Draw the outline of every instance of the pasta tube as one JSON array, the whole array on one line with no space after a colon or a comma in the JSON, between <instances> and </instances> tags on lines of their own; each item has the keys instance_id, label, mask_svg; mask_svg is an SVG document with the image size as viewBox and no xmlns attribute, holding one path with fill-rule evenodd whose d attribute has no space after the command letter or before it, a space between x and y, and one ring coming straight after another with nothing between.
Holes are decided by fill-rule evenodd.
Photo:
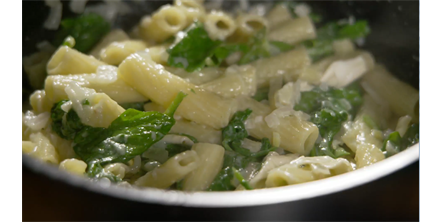
<instances>
[{"instance_id":1,"label":"pasta tube","mask_svg":"<svg viewBox=\"0 0 442 222\"><path fill-rule=\"evenodd\" d=\"M278 41L285 42L289 44L295 44L307 40L316 38L316 33L315 28L313 23L309 17L298 17L300 18L292 19L286 21L270 31L268 35L268 39L272 41Z\"/></svg>"},{"instance_id":2,"label":"pasta tube","mask_svg":"<svg viewBox=\"0 0 442 222\"><path fill-rule=\"evenodd\" d=\"M358 147L358 148L355 155L355 159L357 168L362 168L385 159L385 157L382 151L377 147L372 145L367 144L363 144Z\"/></svg>"},{"instance_id":3,"label":"pasta tube","mask_svg":"<svg viewBox=\"0 0 442 222\"><path fill-rule=\"evenodd\" d=\"M259 88L268 86L270 79L282 75L287 82L293 81L297 79L299 75L303 73L307 66L309 66L311 62L309 57L305 48L302 48L293 50L268 58L261 59L251 63L256 69L257 87Z\"/></svg>"},{"instance_id":4,"label":"pasta tube","mask_svg":"<svg viewBox=\"0 0 442 222\"><path fill-rule=\"evenodd\" d=\"M158 43L162 42L175 34L185 28L187 24L187 20L185 12L180 8L176 6L165 5L153 14L152 17L147 17L143 18L140 24L139 31L140 34L143 39L149 42L154 42Z\"/></svg>"},{"instance_id":5,"label":"pasta tube","mask_svg":"<svg viewBox=\"0 0 442 222\"><path fill-rule=\"evenodd\" d=\"M213 81L201 85L201 88L217 94L225 98L234 98L241 95L248 96L253 96L256 91L256 81L255 68L249 65L243 66L236 66L236 65L228 68L223 76Z\"/></svg>"},{"instance_id":6,"label":"pasta tube","mask_svg":"<svg viewBox=\"0 0 442 222\"><path fill-rule=\"evenodd\" d=\"M176 155L168 160L162 165L147 173L143 176L137 179L134 184L138 186L151 187L160 188L164 189L170 187L174 183L179 181L199 166L199 159L198 155L195 151L191 150Z\"/></svg>"},{"instance_id":7,"label":"pasta tube","mask_svg":"<svg viewBox=\"0 0 442 222\"><path fill-rule=\"evenodd\" d=\"M36 90L30 97L30 103L35 114L36 113L37 114L45 112L50 112L53 105L53 104L48 98L46 95L45 91L41 90Z\"/></svg>"},{"instance_id":8,"label":"pasta tube","mask_svg":"<svg viewBox=\"0 0 442 222\"><path fill-rule=\"evenodd\" d=\"M78 51L67 46L61 46L53 55L49 61L47 65L47 71L48 75L57 75L76 74L95 73L98 66L102 65L106 65L106 64L96 59L92 56L88 56Z\"/></svg>"},{"instance_id":9,"label":"pasta tube","mask_svg":"<svg viewBox=\"0 0 442 222\"><path fill-rule=\"evenodd\" d=\"M68 85L71 81L75 81L80 86L89 88L101 93L106 93L110 98L118 103L146 102L148 99L139 93L133 88L131 87L117 75L117 68L113 66L99 66L96 74L65 75L52 75L47 77L45 83L45 92L47 100L52 104L68 98L67 94L65 90Z\"/></svg>"},{"instance_id":10,"label":"pasta tube","mask_svg":"<svg viewBox=\"0 0 442 222\"><path fill-rule=\"evenodd\" d=\"M191 83L197 85L201 85L205 83L207 83L216 79L225 73L226 69L224 68L212 67L206 67L196 71L190 73L181 68L165 67L165 69L173 74L178 76Z\"/></svg>"},{"instance_id":11,"label":"pasta tube","mask_svg":"<svg viewBox=\"0 0 442 222\"><path fill-rule=\"evenodd\" d=\"M377 65L374 69L365 75L364 75L362 84L368 84L370 89L377 95L388 103L394 113L399 116L403 116L408 115L412 117L413 122L419 122L419 115L418 117L419 107L418 103L419 99L419 92L415 89L409 85L401 81L396 78L386 70L383 66Z\"/></svg>"},{"instance_id":12,"label":"pasta tube","mask_svg":"<svg viewBox=\"0 0 442 222\"><path fill-rule=\"evenodd\" d=\"M131 54L144 49L147 47L145 43L141 41L131 40L125 40L127 41L115 42L114 42L109 45L100 52L100 56L101 60L108 64L113 65L118 65L127 57Z\"/></svg>"},{"instance_id":13,"label":"pasta tube","mask_svg":"<svg viewBox=\"0 0 442 222\"><path fill-rule=\"evenodd\" d=\"M236 103L234 100L224 99L210 92L205 91L166 71L163 67L156 64L146 55L132 54L119 66L119 76L128 84L134 88L143 95L164 107L168 106L179 92L182 91L188 94L179 107L175 114L197 123L210 126L216 129L220 129L227 125L231 117L236 110Z\"/></svg>"},{"instance_id":14,"label":"pasta tube","mask_svg":"<svg viewBox=\"0 0 442 222\"><path fill-rule=\"evenodd\" d=\"M195 21L203 21L205 17L205 9L203 5L197 0L174 0L174 5L177 6L183 10L186 16L187 23L186 27L187 26L191 24Z\"/></svg>"},{"instance_id":15,"label":"pasta tube","mask_svg":"<svg viewBox=\"0 0 442 222\"><path fill-rule=\"evenodd\" d=\"M215 40L219 40L223 41L228 37L234 33L236 29L236 24L234 20L228 15L223 12L219 11L212 11L210 14L206 15L204 26L211 39Z\"/></svg>"},{"instance_id":16,"label":"pasta tube","mask_svg":"<svg viewBox=\"0 0 442 222\"><path fill-rule=\"evenodd\" d=\"M240 110L248 108L252 109L252 114L250 116L245 122L246 129L251 136L258 139L269 138L273 144L273 135L274 131L280 135L280 147L292 153L297 153L305 155L309 153L313 146L319 134L318 128L312 123L306 120L307 117L301 112L294 111L292 107L286 107L278 109L272 112L268 106L256 101L251 98L239 98Z\"/></svg>"},{"instance_id":17,"label":"pasta tube","mask_svg":"<svg viewBox=\"0 0 442 222\"><path fill-rule=\"evenodd\" d=\"M266 181L266 187L277 187L282 186L302 183L312 181L329 177L345 173L353 170L348 160L342 158L334 159L328 156L323 156L319 157L301 157L287 164L272 170L268 174Z\"/></svg>"},{"instance_id":18,"label":"pasta tube","mask_svg":"<svg viewBox=\"0 0 442 222\"><path fill-rule=\"evenodd\" d=\"M106 94L100 93L96 93L95 90L81 87L75 82L70 82L66 88L65 91L70 101L72 107L78 115L82 123L94 127L108 127L112 122L114 120L119 117L119 115L125 111L124 109L111 99ZM89 105L84 105L84 101L89 101Z\"/></svg>"},{"instance_id":19,"label":"pasta tube","mask_svg":"<svg viewBox=\"0 0 442 222\"><path fill-rule=\"evenodd\" d=\"M268 20L270 28L273 29L279 25L287 21L291 20L292 17L289 11L289 10L285 4L277 4L267 13L266 18Z\"/></svg>"},{"instance_id":20,"label":"pasta tube","mask_svg":"<svg viewBox=\"0 0 442 222\"><path fill-rule=\"evenodd\" d=\"M114 42L129 40L129 37L123 30L119 29L115 29L110 32L100 40L100 42L95 46L94 47L89 54L95 57L95 58L99 58L101 50L105 48L109 45Z\"/></svg>"},{"instance_id":21,"label":"pasta tube","mask_svg":"<svg viewBox=\"0 0 442 222\"><path fill-rule=\"evenodd\" d=\"M219 171L221 170L223 163L223 158L225 150L222 146L216 144L202 143L196 143L192 148L198 155L200 162L199 166L184 178L183 185L183 191L204 191L209 187Z\"/></svg>"},{"instance_id":22,"label":"pasta tube","mask_svg":"<svg viewBox=\"0 0 442 222\"><path fill-rule=\"evenodd\" d=\"M250 37L255 33L263 28L268 28L268 21L263 17L258 15L250 14L240 14L236 19L237 28L233 35L229 38L234 39L235 42L247 42Z\"/></svg>"}]
</instances>

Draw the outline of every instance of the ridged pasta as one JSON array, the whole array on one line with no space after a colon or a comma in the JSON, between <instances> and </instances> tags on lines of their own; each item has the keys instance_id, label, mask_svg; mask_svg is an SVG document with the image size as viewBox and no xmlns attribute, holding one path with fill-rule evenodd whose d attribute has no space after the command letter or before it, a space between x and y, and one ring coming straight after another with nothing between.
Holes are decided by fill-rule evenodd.
<instances>
[{"instance_id":1,"label":"ridged pasta","mask_svg":"<svg viewBox=\"0 0 442 222\"><path fill-rule=\"evenodd\" d=\"M306 67L310 65L311 61L309 56L304 48L302 48L293 50L268 58L261 59L251 63L256 69L257 86L259 88L268 86L270 79L282 75L287 82L296 80L304 71Z\"/></svg>"},{"instance_id":2,"label":"ridged pasta","mask_svg":"<svg viewBox=\"0 0 442 222\"><path fill-rule=\"evenodd\" d=\"M201 85L209 82L214 80L218 78L224 74L226 70L226 68L211 67L206 67L195 71L190 73L181 68L167 67L165 67L166 70L173 74L178 76L191 83L197 85Z\"/></svg>"},{"instance_id":3,"label":"ridged pasta","mask_svg":"<svg viewBox=\"0 0 442 222\"><path fill-rule=\"evenodd\" d=\"M412 117L413 122L419 122L419 115L418 117L419 109L418 103L419 99L419 92L415 89L409 85L401 81L396 78L391 74L382 66L376 64L375 68L365 75L364 74L363 80L379 97L387 102L391 108L394 113L400 116L408 115Z\"/></svg>"},{"instance_id":4,"label":"ridged pasta","mask_svg":"<svg viewBox=\"0 0 442 222\"><path fill-rule=\"evenodd\" d=\"M198 155L195 151L191 150L179 154L169 159L163 164L157 168L147 173L143 176L137 179L134 184L138 186L161 188L164 189L170 187L172 184L181 180L187 175L198 167L200 161Z\"/></svg>"},{"instance_id":5,"label":"ridged pasta","mask_svg":"<svg viewBox=\"0 0 442 222\"><path fill-rule=\"evenodd\" d=\"M188 94L177 110L175 114L190 120L218 129L222 128L227 125L231 117L236 110L236 103L234 100L224 99L212 93L199 88L168 72L163 67L156 64L146 55L142 56L138 54L133 54L124 61L119 67L119 74L121 78L143 95L149 98L153 101L165 107L169 106L172 101L179 92L182 91Z\"/></svg>"},{"instance_id":6,"label":"ridged pasta","mask_svg":"<svg viewBox=\"0 0 442 222\"><path fill-rule=\"evenodd\" d=\"M139 27L139 33L143 39L149 42L154 42L158 43L162 42L185 28L187 24L187 18L185 12L180 7L168 5L163 6L150 17L143 17Z\"/></svg>"},{"instance_id":7,"label":"ridged pasta","mask_svg":"<svg viewBox=\"0 0 442 222\"><path fill-rule=\"evenodd\" d=\"M237 27L234 33L229 39L231 39L235 41L236 42L247 42L252 35L263 28L268 28L268 22L265 18L258 15L250 14L241 14L235 19Z\"/></svg>"},{"instance_id":8,"label":"ridged pasta","mask_svg":"<svg viewBox=\"0 0 442 222\"><path fill-rule=\"evenodd\" d=\"M292 17L292 16L289 11L289 10L285 4L277 4L267 13L266 18L268 20L270 28L273 29L277 27L279 25L285 22L290 20Z\"/></svg>"},{"instance_id":9,"label":"ridged pasta","mask_svg":"<svg viewBox=\"0 0 442 222\"><path fill-rule=\"evenodd\" d=\"M276 187L301 183L308 182L333 176L345 173L353 170L350 163L345 159L342 158L334 159L328 156L322 156L320 157L301 157L285 165L279 167L270 171L267 178L265 183L267 187Z\"/></svg>"},{"instance_id":10,"label":"ridged pasta","mask_svg":"<svg viewBox=\"0 0 442 222\"><path fill-rule=\"evenodd\" d=\"M104 36L96 46L91 50L89 54L95 57L95 58L99 58L101 50L105 48L110 44L114 42L129 40L129 36L122 30L120 29L116 29L114 30L113 30Z\"/></svg>"},{"instance_id":11,"label":"ridged pasta","mask_svg":"<svg viewBox=\"0 0 442 222\"><path fill-rule=\"evenodd\" d=\"M50 112L53 105L46 95L45 91L41 90L36 90L30 97L30 103L34 112L34 113L38 114L44 112Z\"/></svg>"},{"instance_id":12,"label":"ridged pasta","mask_svg":"<svg viewBox=\"0 0 442 222\"><path fill-rule=\"evenodd\" d=\"M133 88L131 87L117 75L117 68L112 66L99 66L96 74L64 75L52 75L47 77L45 83L45 95L47 100L52 104L68 98L67 94L65 90L68 85L71 81L75 81L80 86L89 88L101 93L104 93L118 103L146 102L148 99L139 93Z\"/></svg>"},{"instance_id":13,"label":"ridged pasta","mask_svg":"<svg viewBox=\"0 0 442 222\"><path fill-rule=\"evenodd\" d=\"M298 18L289 20L284 22L277 27L271 30L268 35L268 39L274 41L279 41L284 42L290 44L295 44L303 41L312 39L316 38L316 33L315 28L313 23L309 17L300 17Z\"/></svg>"},{"instance_id":14,"label":"ridged pasta","mask_svg":"<svg viewBox=\"0 0 442 222\"><path fill-rule=\"evenodd\" d=\"M197 0L174 0L174 5L180 7L184 12L186 16L187 24L188 25L192 24L195 21L204 21L205 17L205 9L201 2Z\"/></svg>"},{"instance_id":15,"label":"ridged pasta","mask_svg":"<svg viewBox=\"0 0 442 222\"><path fill-rule=\"evenodd\" d=\"M210 37L214 40L219 40L223 41L228 37L234 33L236 29L236 24L233 18L227 14L223 12L219 11L211 11L210 13L206 15L204 25L205 28Z\"/></svg>"},{"instance_id":16,"label":"ridged pasta","mask_svg":"<svg viewBox=\"0 0 442 222\"><path fill-rule=\"evenodd\" d=\"M96 59L92 56L89 56L67 46L61 46L53 55L49 61L47 65L47 71L48 75L59 75L76 74L95 73L98 66L102 65L106 65L106 64Z\"/></svg>"},{"instance_id":17,"label":"ridged pasta","mask_svg":"<svg viewBox=\"0 0 442 222\"><path fill-rule=\"evenodd\" d=\"M204 84L200 86L201 88L217 94L225 98L234 98L241 95L246 96L252 96L255 94L257 86L256 81L256 72L255 68L249 65L241 66L237 66L235 65L228 68L223 76L213 81Z\"/></svg>"},{"instance_id":18,"label":"ridged pasta","mask_svg":"<svg viewBox=\"0 0 442 222\"><path fill-rule=\"evenodd\" d=\"M100 52L100 56L101 60L108 64L113 65L118 65L127 57L131 54L144 49L148 46L142 41L132 40L125 40L127 41L114 42L109 45Z\"/></svg>"},{"instance_id":19,"label":"ridged pasta","mask_svg":"<svg viewBox=\"0 0 442 222\"><path fill-rule=\"evenodd\" d=\"M385 159L385 157L382 151L377 147L373 145L367 144L361 144L363 145L359 145L357 151L356 149L355 159L357 167L358 168L362 168L371 165L384 159Z\"/></svg>"},{"instance_id":20,"label":"ridged pasta","mask_svg":"<svg viewBox=\"0 0 442 222\"><path fill-rule=\"evenodd\" d=\"M183 191L203 191L207 189L210 185L218 173L221 169L223 164L223 158L225 150L222 146L216 144L202 143L198 143L192 146L192 150L196 152L198 156L200 161L199 166L184 178L183 183Z\"/></svg>"}]
</instances>

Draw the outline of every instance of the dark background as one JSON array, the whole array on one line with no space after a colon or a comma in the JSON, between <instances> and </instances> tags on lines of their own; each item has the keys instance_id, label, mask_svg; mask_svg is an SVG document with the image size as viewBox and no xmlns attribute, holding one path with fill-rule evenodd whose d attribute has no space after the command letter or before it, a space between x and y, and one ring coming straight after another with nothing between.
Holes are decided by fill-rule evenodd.
<instances>
[{"instance_id":1,"label":"dark background","mask_svg":"<svg viewBox=\"0 0 442 222\"><path fill-rule=\"evenodd\" d=\"M219 209L213 208L187 208L137 203L85 191L34 173L24 161L23 174L23 220L182 220L284 220L419 220L419 162L390 175L373 182L345 191L316 198L294 202L254 207L230 208ZM419 85L419 1L313 1L308 3L313 6L314 11L322 15L327 20L333 20L353 15L358 19L368 19L372 31L363 47L373 53L377 61L386 65L389 70L399 78L409 83L417 89ZM41 28L49 10L42 2L23 1L23 56L35 51L35 43L51 38L54 33ZM133 13L117 20L116 26L130 27L136 23L140 15L151 12L166 1L149 1L142 7L136 8ZM64 2L64 17L73 15L68 10L68 2ZM27 78L23 74L23 88L28 87ZM91 1L87 4L95 4L99 1ZM226 0L227 7L231 4Z\"/></svg>"}]
</instances>

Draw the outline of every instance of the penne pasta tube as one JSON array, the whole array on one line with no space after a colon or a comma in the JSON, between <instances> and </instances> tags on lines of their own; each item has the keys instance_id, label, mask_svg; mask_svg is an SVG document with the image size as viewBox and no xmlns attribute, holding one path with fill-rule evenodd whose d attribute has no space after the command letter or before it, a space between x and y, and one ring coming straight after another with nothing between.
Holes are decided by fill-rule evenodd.
<instances>
[{"instance_id":1,"label":"penne pasta tube","mask_svg":"<svg viewBox=\"0 0 442 222\"><path fill-rule=\"evenodd\" d=\"M178 76L190 83L197 85L201 85L209 82L214 80L218 78L224 74L226 70L225 68L213 67L206 67L196 71L190 73L181 68L167 67L165 67L165 69L173 74Z\"/></svg>"},{"instance_id":2,"label":"penne pasta tube","mask_svg":"<svg viewBox=\"0 0 442 222\"><path fill-rule=\"evenodd\" d=\"M268 86L270 79L282 75L287 82L296 80L304 71L311 63L310 58L305 48L299 48L268 58L261 59L251 63L256 69L257 87L259 88Z\"/></svg>"},{"instance_id":3,"label":"penne pasta tube","mask_svg":"<svg viewBox=\"0 0 442 222\"><path fill-rule=\"evenodd\" d=\"M217 130L211 127L199 124L185 120L181 119L182 120L177 120L175 124L170 131L170 133L182 133L190 135L196 138L199 142L206 143L220 144L222 139L222 134L220 130Z\"/></svg>"},{"instance_id":4,"label":"penne pasta tube","mask_svg":"<svg viewBox=\"0 0 442 222\"><path fill-rule=\"evenodd\" d=\"M234 33L230 38L236 42L247 42L252 35L258 31L264 28L268 28L268 21L263 17L258 15L250 14L241 14L235 19L237 27Z\"/></svg>"},{"instance_id":5,"label":"penne pasta tube","mask_svg":"<svg viewBox=\"0 0 442 222\"><path fill-rule=\"evenodd\" d=\"M267 13L266 18L268 21L270 28L273 29L277 27L279 25L283 23L292 19L292 17L289 11L289 10L285 4L277 4Z\"/></svg>"},{"instance_id":6,"label":"penne pasta tube","mask_svg":"<svg viewBox=\"0 0 442 222\"><path fill-rule=\"evenodd\" d=\"M86 171L87 165L84 161L73 158L71 159L67 159L61 162L59 166L59 169L67 171L77 175L83 175Z\"/></svg>"},{"instance_id":7,"label":"penne pasta tube","mask_svg":"<svg viewBox=\"0 0 442 222\"><path fill-rule=\"evenodd\" d=\"M71 106L76 112L80 119L83 124L88 125L94 127L103 127L107 128L119 115L125 111L124 109L111 99L106 94L100 93L96 93L95 90L81 87L75 82L70 82L66 88L65 91L70 101L66 105L67 107ZM89 105L84 105L84 101L88 100Z\"/></svg>"},{"instance_id":8,"label":"penne pasta tube","mask_svg":"<svg viewBox=\"0 0 442 222\"><path fill-rule=\"evenodd\" d=\"M295 44L303 41L312 39L316 38L316 33L315 28L313 23L309 17L298 17L300 18L292 19L286 21L270 31L268 35L268 39L272 41L279 41L284 42L290 44Z\"/></svg>"},{"instance_id":9,"label":"penne pasta tube","mask_svg":"<svg viewBox=\"0 0 442 222\"><path fill-rule=\"evenodd\" d=\"M236 24L232 17L223 12L219 11L213 11L209 13L211 14L206 15L204 26L211 39L215 40L219 40L223 41L228 37L234 33L236 29Z\"/></svg>"},{"instance_id":10,"label":"penne pasta tube","mask_svg":"<svg viewBox=\"0 0 442 222\"><path fill-rule=\"evenodd\" d=\"M30 103L34 112L34 113L39 114L45 112L50 112L53 105L52 101L47 97L45 91L43 90L36 90L30 97Z\"/></svg>"},{"instance_id":11,"label":"penne pasta tube","mask_svg":"<svg viewBox=\"0 0 442 222\"><path fill-rule=\"evenodd\" d=\"M113 65L118 65L127 57L131 54L144 49L147 47L145 43L141 41L133 40L125 40L127 41L114 42L109 45L100 52L100 56L101 60L108 64Z\"/></svg>"},{"instance_id":12,"label":"penne pasta tube","mask_svg":"<svg viewBox=\"0 0 442 222\"><path fill-rule=\"evenodd\" d=\"M192 150L196 152L199 158L200 162L199 166L185 177L183 181L183 191L204 191L209 187L216 176L221 169L223 164L224 155L225 149L221 146L216 144L202 143L198 143L192 146Z\"/></svg>"},{"instance_id":13,"label":"penne pasta tube","mask_svg":"<svg viewBox=\"0 0 442 222\"><path fill-rule=\"evenodd\" d=\"M148 99L139 93L133 88L131 87L117 75L117 68L113 66L99 66L96 74L65 75L52 75L47 77L45 83L45 93L47 98L50 102L52 104L68 98L65 89L71 81L77 82L80 86L89 88L101 93L105 93L107 95L113 100L120 104L124 103L143 102L147 101Z\"/></svg>"},{"instance_id":14,"label":"penne pasta tube","mask_svg":"<svg viewBox=\"0 0 442 222\"><path fill-rule=\"evenodd\" d=\"M362 168L371 165L384 159L385 159L385 157L382 151L377 147L372 145L366 144L361 144L356 151L355 158L357 168Z\"/></svg>"},{"instance_id":15,"label":"penne pasta tube","mask_svg":"<svg viewBox=\"0 0 442 222\"><path fill-rule=\"evenodd\" d=\"M122 41L129 40L129 37L123 30L119 29L115 29L110 32L100 40L100 42L91 50L89 54L95 57L95 58L99 58L101 50L105 48L112 43Z\"/></svg>"},{"instance_id":16,"label":"penne pasta tube","mask_svg":"<svg viewBox=\"0 0 442 222\"><path fill-rule=\"evenodd\" d=\"M92 56L89 56L67 46L61 46L53 55L49 61L47 65L47 71L48 75L59 75L76 74L95 73L96 69L101 65L106 65L106 64L96 59Z\"/></svg>"},{"instance_id":17,"label":"penne pasta tube","mask_svg":"<svg viewBox=\"0 0 442 222\"><path fill-rule=\"evenodd\" d=\"M176 119L176 122L171 129L170 133L182 134L186 134L194 137L200 142L205 143L220 144L222 139L222 135L221 130L217 130L209 126L202 125L197 123L182 119ZM153 102L151 102L144 105L144 111L151 111L164 112L165 108L158 104Z\"/></svg>"},{"instance_id":18,"label":"penne pasta tube","mask_svg":"<svg viewBox=\"0 0 442 222\"><path fill-rule=\"evenodd\" d=\"M169 54L167 53L167 49L169 46L169 44L160 44L162 45L157 45L147 48L149 49L144 50L149 53L153 61L156 63L164 65L167 65L168 57L169 59Z\"/></svg>"},{"instance_id":19,"label":"penne pasta tube","mask_svg":"<svg viewBox=\"0 0 442 222\"><path fill-rule=\"evenodd\" d=\"M254 188L254 189L258 189L265 188L265 184L269 171L270 171L281 166L289 163L299 157L299 154L294 154L280 155L272 150L264 159L261 168L256 175L255 175L251 178L249 182L250 186ZM242 190L244 189L241 185L236 189L238 190Z\"/></svg>"},{"instance_id":20,"label":"penne pasta tube","mask_svg":"<svg viewBox=\"0 0 442 222\"><path fill-rule=\"evenodd\" d=\"M151 60L148 55L132 54L119 66L119 76L128 84L134 88L139 92L153 101L165 107L169 106L172 101L181 90L188 94L177 110L176 114L194 122L212 127L218 129L225 127L228 123L231 117L236 110L236 103L234 100L224 99L210 92L208 92L166 71L162 66L158 65Z\"/></svg>"},{"instance_id":21,"label":"penne pasta tube","mask_svg":"<svg viewBox=\"0 0 442 222\"><path fill-rule=\"evenodd\" d=\"M419 122L419 92L415 89L406 83L402 82L395 77L382 66L378 65L363 77L361 84L368 84L370 89L374 91L380 98L386 101L389 105L391 109L396 115L401 116L408 115L412 117L413 122ZM365 90L368 87L364 87Z\"/></svg>"},{"instance_id":22,"label":"penne pasta tube","mask_svg":"<svg viewBox=\"0 0 442 222\"><path fill-rule=\"evenodd\" d=\"M308 182L333 176L345 173L353 170L349 161L342 158L334 159L328 156L312 157L305 157L303 156L285 165L279 167L270 171L266 180L266 187L276 187L301 183Z\"/></svg>"},{"instance_id":23,"label":"penne pasta tube","mask_svg":"<svg viewBox=\"0 0 442 222\"><path fill-rule=\"evenodd\" d=\"M249 65L241 66L237 66L236 65L228 67L224 75L217 79L213 81L204 84L200 86L201 88L217 94L225 98L234 98L241 95L248 96L252 96L255 94L257 86L256 81L255 68Z\"/></svg>"},{"instance_id":24,"label":"penne pasta tube","mask_svg":"<svg viewBox=\"0 0 442 222\"><path fill-rule=\"evenodd\" d=\"M173 184L183 179L187 175L198 167L200 161L198 155L195 151L191 150L179 154L167 160L165 163L142 176L133 183L138 186L151 187L160 188L164 189L169 187Z\"/></svg>"},{"instance_id":25,"label":"penne pasta tube","mask_svg":"<svg viewBox=\"0 0 442 222\"><path fill-rule=\"evenodd\" d=\"M143 17L139 27L139 34L145 41L152 42L160 43L184 29L187 25L187 20L185 12L180 8L176 6L166 5L157 10L151 17Z\"/></svg>"},{"instance_id":26,"label":"penne pasta tube","mask_svg":"<svg viewBox=\"0 0 442 222\"><path fill-rule=\"evenodd\" d=\"M201 2L197 0L174 0L174 5L177 6L183 10L185 15L186 15L187 26L191 24L195 21L204 21L205 17L205 9Z\"/></svg>"},{"instance_id":27,"label":"penne pasta tube","mask_svg":"<svg viewBox=\"0 0 442 222\"><path fill-rule=\"evenodd\" d=\"M249 118L245 121L245 125L248 132L251 136L258 139L269 138L272 144L274 139L273 134L274 132L279 133L280 147L290 152L303 155L307 155L311 150L319 134L318 128L312 123L306 120L307 117L303 113L295 111L290 107L286 107L278 109L272 112L270 107L247 97L242 97L238 99L239 106L239 110L243 110L247 108L251 109L252 113Z\"/></svg>"}]
</instances>

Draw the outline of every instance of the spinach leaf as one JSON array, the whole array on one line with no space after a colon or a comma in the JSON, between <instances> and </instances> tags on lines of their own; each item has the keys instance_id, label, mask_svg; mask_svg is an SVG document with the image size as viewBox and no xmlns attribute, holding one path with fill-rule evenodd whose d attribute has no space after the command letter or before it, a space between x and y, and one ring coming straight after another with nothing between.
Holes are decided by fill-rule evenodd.
<instances>
[{"instance_id":1,"label":"spinach leaf","mask_svg":"<svg viewBox=\"0 0 442 222\"><path fill-rule=\"evenodd\" d=\"M278 41L271 41L269 42L270 50L271 54L274 55L291 50L296 46L293 46L293 45Z\"/></svg>"},{"instance_id":2,"label":"spinach leaf","mask_svg":"<svg viewBox=\"0 0 442 222\"><path fill-rule=\"evenodd\" d=\"M270 57L270 47L266 37L266 28L264 28L259 31L251 38L247 44L248 48L244 53L242 57L239 61L238 64L240 65L249 63L262 58Z\"/></svg>"},{"instance_id":3,"label":"spinach leaf","mask_svg":"<svg viewBox=\"0 0 442 222\"><path fill-rule=\"evenodd\" d=\"M169 158L174 156L178 154L191 149L191 148L192 147L179 144L167 144L166 147L167 152L168 150L168 154Z\"/></svg>"},{"instance_id":4,"label":"spinach leaf","mask_svg":"<svg viewBox=\"0 0 442 222\"><path fill-rule=\"evenodd\" d=\"M215 41L211 39L201 23L194 23L188 28L186 36L178 43L167 50L169 54L168 63L169 66L180 68L184 68L188 72L192 72L201 68L205 67L205 60L213 54L215 49L221 44L221 41Z\"/></svg>"},{"instance_id":5,"label":"spinach leaf","mask_svg":"<svg viewBox=\"0 0 442 222\"><path fill-rule=\"evenodd\" d=\"M88 176L97 178L104 177L110 178L103 170L102 165L107 163L126 162L146 151L151 146L163 138L168 133L175 122L173 115L186 94L180 92L170 106L166 109L165 113L153 112L144 112L133 109L129 109L124 112L116 119L111 124L108 128L93 127L82 124L74 110L72 108L66 115L66 123L61 122L61 127L53 131L60 133L69 139L73 139L75 153L88 164ZM52 114L53 118L58 121L62 115L61 110L62 101L54 106ZM73 121L69 122L70 118Z\"/></svg>"},{"instance_id":6,"label":"spinach leaf","mask_svg":"<svg viewBox=\"0 0 442 222\"><path fill-rule=\"evenodd\" d=\"M81 122L81 121L76 112L72 109L67 112L67 114L63 109L62 111L61 106L67 102L68 102L68 100L64 100L54 104L54 105L51 110L52 128L53 131L62 138L70 140L73 140L76 135L77 132L81 130L84 126ZM65 122L62 121L65 116Z\"/></svg>"},{"instance_id":7,"label":"spinach leaf","mask_svg":"<svg viewBox=\"0 0 442 222\"><path fill-rule=\"evenodd\" d=\"M385 139L381 150L382 150L385 156L388 157L400 152L404 150L410 146L419 142L419 124L412 124L407 130L403 137L400 136L399 132L396 131L389 134L387 138ZM386 149L388 145L390 149Z\"/></svg>"},{"instance_id":8,"label":"spinach leaf","mask_svg":"<svg viewBox=\"0 0 442 222\"><path fill-rule=\"evenodd\" d=\"M271 146L269 138L263 138L261 142L261 149L257 152L253 153L248 149L242 147L241 142L243 140L249 136L245 127L244 122L253 111L249 109L236 112L227 126L222 131L223 140L222 144L226 150L224 156L223 169L215 178L208 190L211 191L220 191L233 190L236 188L230 183L235 177L247 189L252 189L244 179L237 169L241 169L254 162L261 163L264 157L270 152L275 150L276 148Z\"/></svg>"},{"instance_id":9,"label":"spinach leaf","mask_svg":"<svg viewBox=\"0 0 442 222\"><path fill-rule=\"evenodd\" d=\"M241 174L236 168L233 167L231 168L235 177L245 189L250 190L254 189L250 186L250 185L243 177Z\"/></svg>"},{"instance_id":10,"label":"spinach leaf","mask_svg":"<svg viewBox=\"0 0 442 222\"><path fill-rule=\"evenodd\" d=\"M76 18L71 18L63 19L60 24L61 28L56 34L53 43L56 47L57 46L61 45L66 37L71 36L75 39L75 44L74 48L81 52L85 53L89 51L102 37L110 31L111 26L104 18L97 14L90 13L81 15Z\"/></svg>"},{"instance_id":11,"label":"spinach leaf","mask_svg":"<svg viewBox=\"0 0 442 222\"><path fill-rule=\"evenodd\" d=\"M223 191L234 190L235 188L236 187L232 185L231 181L233 178L233 172L230 166L225 168L223 168L217 175L211 185L208 189L208 191Z\"/></svg>"},{"instance_id":12,"label":"spinach leaf","mask_svg":"<svg viewBox=\"0 0 442 222\"><path fill-rule=\"evenodd\" d=\"M220 46L215 49L212 56L211 57L213 64L217 66L222 64L223 61L232 54L236 52L245 52L248 50L248 46L245 44L225 44Z\"/></svg>"},{"instance_id":13,"label":"spinach leaf","mask_svg":"<svg viewBox=\"0 0 442 222\"><path fill-rule=\"evenodd\" d=\"M232 142L239 142L245 138L249 137L248 136L247 130L245 128L244 122L249 116L252 112L252 110L248 109L244 110L246 111L240 111L236 112L229 123L222 131L222 135L223 139L222 143L223 147L227 150L232 150L231 145Z\"/></svg>"},{"instance_id":14,"label":"spinach leaf","mask_svg":"<svg viewBox=\"0 0 442 222\"><path fill-rule=\"evenodd\" d=\"M365 37L370 33L370 29L367 20L359 20L352 24L336 22L332 22L328 23L321 27L317 29L317 38L313 40L308 40L300 43L306 47L309 54L313 61L316 61L326 56L330 55L334 53L333 48L333 41L336 40L348 38L348 39L355 40L361 37Z\"/></svg>"},{"instance_id":15,"label":"spinach leaf","mask_svg":"<svg viewBox=\"0 0 442 222\"><path fill-rule=\"evenodd\" d=\"M253 97L256 101L268 100L268 98L269 88L261 88L259 89L258 89Z\"/></svg>"},{"instance_id":16,"label":"spinach leaf","mask_svg":"<svg viewBox=\"0 0 442 222\"><path fill-rule=\"evenodd\" d=\"M127 110L128 109L133 109L141 111L144 111L144 106L145 102L135 102L133 103L127 103L119 104L121 107Z\"/></svg>"},{"instance_id":17,"label":"spinach leaf","mask_svg":"<svg viewBox=\"0 0 442 222\"><path fill-rule=\"evenodd\" d=\"M316 142L309 156L323 156L325 155L336 158L350 154L342 148L338 149L333 149L332 144L334 136L340 131L343 122L354 116L358 108L362 103L362 92L357 82L342 89L329 88L326 92L318 88L314 88L313 90L301 93L301 101L293 108L296 110L302 111L309 114L312 118L311 121L318 126L320 135L322 139Z\"/></svg>"}]
</instances>

